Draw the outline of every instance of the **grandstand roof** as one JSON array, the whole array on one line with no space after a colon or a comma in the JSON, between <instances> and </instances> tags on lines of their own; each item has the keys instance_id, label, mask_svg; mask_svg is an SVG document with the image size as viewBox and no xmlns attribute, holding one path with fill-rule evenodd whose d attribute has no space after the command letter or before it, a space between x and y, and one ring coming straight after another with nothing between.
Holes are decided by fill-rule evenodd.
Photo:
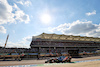
<instances>
[{"instance_id":1,"label":"grandstand roof","mask_svg":"<svg viewBox=\"0 0 100 67\"><path fill-rule=\"evenodd\" d=\"M36 38L46 39L50 39L63 40L71 40L84 41L95 41L100 42L100 38L96 37L88 37L86 36L82 37L84 36L79 36L67 35L62 34L62 35L55 34L51 34L43 33L37 36L33 36Z\"/></svg>"}]
</instances>

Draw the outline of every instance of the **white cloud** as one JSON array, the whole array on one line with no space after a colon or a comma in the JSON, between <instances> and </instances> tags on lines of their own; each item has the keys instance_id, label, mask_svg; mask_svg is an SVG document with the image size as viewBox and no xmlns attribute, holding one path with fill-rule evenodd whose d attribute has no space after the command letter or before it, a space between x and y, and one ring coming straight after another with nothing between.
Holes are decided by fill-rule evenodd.
<instances>
[{"instance_id":1,"label":"white cloud","mask_svg":"<svg viewBox=\"0 0 100 67\"><path fill-rule=\"evenodd\" d=\"M8 22L11 23L12 23L16 20L12 17L14 17L14 14L12 13L13 9L11 5L8 4L7 0L0 0L0 24L4 24Z\"/></svg>"},{"instance_id":2,"label":"white cloud","mask_svg":"<svg viewBox=\"0 0 100 67\"><path fill-rule=\"evenodd\" d=\"M32 38L32 36L28 36L23 38L24 41L27 41L31 42Z\"/></svg>"},{"instance_id":3,"label":"white cloud","mask_svg":"<svg viewBox=\"0 0 100 67\"><path fill-rule=\"evenodd\" d=\"M9 42L9 39L6 46L7 47L11 47L24 48L30 48L30 45L32 38L31 36L27 36L27 37L22 38L22 41L16 42ZM4 47L5 42L3 41L4 42L0 42L0 46Z\"/></svg>"},{"instance_id":4,"label":"white cloud","mask_svg":"<svg viewBox=\"0 0 100 67\"><path fill-rule=\"evenodd\" d=\"M21 11L19 7L18 9L18 7L15 3L13 7L15 11L15 20L20 21L18 22L23 22L28 23L30 21L29 16L30 15L25 14L22 10Z\"/></svg>"},{"instance_id":5,"label":"white cloud","mask_svg":"<svg viewBox=\"0 0 100 67\"><path fill-rule=\"evenodd\" d=\"M0 26L0 33L6 33L6 29L2 26Z\"/></svg>"},{"instance_id":6,"label":"white cloud","mask_svg":"<svg viewBox=\"0 0 100 67\"><path fill-rule=\"evenodd\" d=\"M25 45L18 43L8 42L6 47L17 47L17 48L21 47L21 48L25 47ZM26 46L27 46L27 45L26 44Z\"/></svg>"},{"instance_id":7,"label":"white cloud","mask_svg":"<svg viewBox=\"0 0 100 67\"><path fill-rule=\"evenodd\" d=\"M28 6L32 4L31 3L29 0L24 1L26 0L19 0L21 1L17 1L16 3L20 3L19 4Z\"/></svg>"},{"instance_id":8,"label":"white cloud","mask_svg":"<svg viewBox=\"0 0 100 67\"><path fill-rule=\"evenodd\" d=\"M16 43L16 44L12 42L8 42L8 46L6 47L13 47L22 48L20 47L25 48L30 48L30 44L32 39L32 36L28 36L23 38L22 37L22 41Z\"/></svg>"},{"instance_id":9,"label":"white cloud","mask_svg":"<svg viewBox=\"0 0 100 67\"><path fill-rule=\"evenodd\" d=\"M62 24L57 27L51 28L50 26L49 31L51 32L58 31L62 31L70 24L65 23L63 24Z\"/></svg>"},{"instance_id":10,"label":"white cloud","mask_svg":"<svg viewBox=\"0 0 100 67\"><path fill-rule=\"evenodd\" d=\"M85 35L90 36L95 37L93 36L97 37L100 37L100 24L97 29L89 32L89 33Z\"/></svg>"},{"instance_id":11,"label":"white cloud","mask_svg":"<svg viewBox=\"0 0 100 67\"><path fill-rule=\"evenodd\" d=\"M92 11L94 12L90 12L86 13L87 16L94 15L96 14L96 10Z\"/></svg>"},{"instance_id":12,"label":"white cloud","mask_svg":"<svg viewBox=\"0 0 100 67\"><path fill-rule=\"evenodd\" d=\"M22 38L22 41L18 42L15 44L14 44L11 42L12 45L8 44L8 47L21 47L26 48L30 48L30 44L32 39L32 36L29 36Z\"/></svg>"},{"instance_id":13,"label":"white cloud","mask_svg":"<svg viewBox=\"0 0 100 67\"><path fill-rule=\"evenodd\" d=\"M68 23L62 24L58 26L53 28L49 28L49 31L53 32L57 32L58 31L64 34L69 35L83 35L87 36L100 37L100 25L94 24L93 25L92 21L82 21L78 20L72 23Z\"/></svg>"},{"instance_id":14,"label":"white cloud","mask_svg":"<svg viewBox=\"0 0 100 67\"><path fill-rule=\"evenodd\" d=\"M14 6L9 5L7 1L8 0L0 0L0 25L3 24L7 24L9 22L10 23L19 22L23 22L28 23L30 21L29 16L30 15L25 14L15 3Z\"/></svg>"},{"instance_id":15,"label":"white cloud","mask_svg":"<svg viewBox=\"0 0 100 67\"><path fill-rule=\"evenodd\" d=\"M7 1L8 0L0 0L0 25L10 23L15 23L22 22L29 23L30 20L29 15L25 14L15 3L14 6L9 5ZM6 29L2 26L0 26L0 33L6 33Z\"/></svg>"}]
</instances>

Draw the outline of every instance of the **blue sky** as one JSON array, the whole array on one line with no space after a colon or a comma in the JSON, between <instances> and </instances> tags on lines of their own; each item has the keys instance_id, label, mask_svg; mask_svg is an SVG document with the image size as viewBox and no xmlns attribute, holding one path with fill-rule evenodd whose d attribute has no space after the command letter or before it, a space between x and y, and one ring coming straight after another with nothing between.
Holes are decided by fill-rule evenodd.
<instances>
[{"instance_id":1,"label":"blue sky","mask_svg":"<svg viewBox=\"0 0 100 67\"><path fill-rule=\"evenodd\" d=\"M100 0L0 0L0 46L4 46L5 41L6 39L6 37L9 33L9 37L7 47L22 47L29 48L30 46L32 36L35 36L40 34L44 32L47 33L53 33L60 34L73 35L77 36L78 35L82 36L95 37L100 37L100 23L99 25L100 19L100 7L99 9L100 4Z\"/></svg>"}]
</instances>

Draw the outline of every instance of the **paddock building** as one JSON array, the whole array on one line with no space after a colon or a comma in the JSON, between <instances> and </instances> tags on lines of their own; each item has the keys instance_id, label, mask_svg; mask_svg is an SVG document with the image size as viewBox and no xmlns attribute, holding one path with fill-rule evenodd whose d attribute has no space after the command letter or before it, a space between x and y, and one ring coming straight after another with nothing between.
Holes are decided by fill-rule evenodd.
<instances>
[{"instance_id":1,"label":"paddock building","mask_svg":"<svg viewBox=\"0 0 100 67\"><path fill-rule=\"evenodd\" d=\"M90 53L96 52L96 49L97 51L100 47L100 38L94 37L79 36L67 35L62 34L62 35L55 34L51 34L43 33L37 36L33 36L32 39L31 44L30 45L32 50L37 53L62 53L60 54L65 53L70 53L72 55L78 55L78 54L83 52Z\"/></svg>"}]
</instances>

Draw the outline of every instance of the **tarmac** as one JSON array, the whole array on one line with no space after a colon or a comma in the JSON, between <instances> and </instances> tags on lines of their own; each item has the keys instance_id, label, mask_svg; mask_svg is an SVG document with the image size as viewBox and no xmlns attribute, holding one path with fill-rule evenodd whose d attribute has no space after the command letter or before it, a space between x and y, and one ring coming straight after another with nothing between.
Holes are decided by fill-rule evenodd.
<instances>
[{"instance_id":1,"label":"tarmac","mask_svg":"<svg viewBox=\"0 0 100 67\"><path fill-rule=\"evenodd\" d=\"M2 66L13 66L14 67L15 66L16 67L17 66L18 67L18 65L26 65L25 67L27 67L27 65L31 65L31 67L35 66L35 67L38 66L38 67L100 67L100 56L94 56L94 57L85 57L85 58L72 58L72 60L71 61L75 63L53 63L53 64L47 64L45 63L46 60L22 60L23 61L5 60L5 61L0 60L0 67L2 67ZM34 65L32 66L32 65ZM99 60L98 59L99 59Z\"/></svg>"}]
</instances>

